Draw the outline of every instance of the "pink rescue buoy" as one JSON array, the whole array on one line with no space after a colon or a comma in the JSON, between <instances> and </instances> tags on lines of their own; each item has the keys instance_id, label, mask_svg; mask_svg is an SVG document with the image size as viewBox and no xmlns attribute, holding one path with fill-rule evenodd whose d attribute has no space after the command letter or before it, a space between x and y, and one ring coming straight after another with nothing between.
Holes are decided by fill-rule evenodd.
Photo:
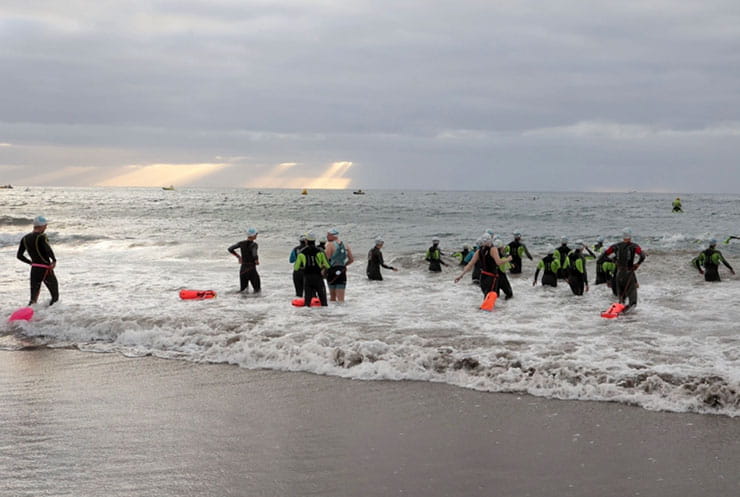
<instances>
[{"instance_id":1,"label":"pink rescue buoy","mask_svg":"<svg viewBox=\"0 0 740 497\"><path fill-rule=\"evenodd\" d=\"M32 318L34 314L34 310L30 307L25 307L19 309L12 313L8 320L8 321L12 321L23 320L28 321Z\"/></svg>"}]
</instances>

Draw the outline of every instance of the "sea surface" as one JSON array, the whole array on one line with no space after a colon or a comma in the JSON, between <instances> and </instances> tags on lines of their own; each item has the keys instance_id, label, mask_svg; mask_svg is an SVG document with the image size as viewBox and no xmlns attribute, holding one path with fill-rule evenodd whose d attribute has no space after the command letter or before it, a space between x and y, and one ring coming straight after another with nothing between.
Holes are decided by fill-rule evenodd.
<instances>
[{"instance_id":1,"label":"sea surface","mask_svg":"<svg viewBox=\"0 0 740 497\"><path fill-rule=\"evenodd\" d=\"M295 190L112 188L18 188L0 191L0 313L6 317L28 301L28 267L15 258L17 246L36 214L49 218L48 237L58 259L61 301L50 308L44 287L33 321L0 325L0 347L11 350L30 345L139 357L148 355L191 362L233 364L243 368L299 371L364 380L412 380L443 383L484 391L527 393L548 398L607 401L637 405L647 409L739 416L740 408L740 281L722 266L722 283L706 283L689 262L714 236L729 262L740 269L740 241L721 243L731 234L740 235L740 195L681 194L685 213L671 213L672 194L638 193L596 193L368 191L363 196L347 191L311 190L306 196ZM633 313L610 321L599 316L614 300L608 287L593 285L583 297L573 296L566 283L555 289L531 286L535 266L549 244L557 245L561 235L593 245L599 235L615 243L626 226L649 256L639 271L639 304ZM450 256L442 274L429 274L423 254L436 236L447 255L474 241L488 228L508 244L514 231L519 231L536 260L524 262L524 275L511 278L515 298L498 302L493 312L479 311L482 293L467 277L457 285L452 281L461 269ZM289 253L301 234L311 230L321 235L334 226L351 247L357 262L349 267L346 303L322 308L295 308ZM246 228L257 227L263 292L259 295L237 293L239 265L226 247L245 238ZM384 282L370 282L365 277L366 255L377 235L385 238L384 257L399 272L384 271ZM177 293L183 288L216 290L218 298L205 301L181 301ZM589 279L593 284L594 270L589 262Z\"/></svg>"}]
</instances>

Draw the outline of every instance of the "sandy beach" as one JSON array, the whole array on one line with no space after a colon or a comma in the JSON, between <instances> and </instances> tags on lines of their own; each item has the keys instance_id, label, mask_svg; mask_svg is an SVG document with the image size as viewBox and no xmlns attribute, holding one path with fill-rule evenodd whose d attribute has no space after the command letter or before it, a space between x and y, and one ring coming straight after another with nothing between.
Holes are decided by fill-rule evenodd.
<instances>
[{"instance_id":1,"label":"sandy beach","mask_svg":"<svg viewBox=\"0 0 740 497\"><path fill-rule=\"evenodd\" d=\"M69 349L0 352L0 495L111 496L435 496L734 496L740 493L740 420L718 416L651 412L639 408L609 403L546 400L528 396L484 393L438 384L415 382L362 382L305 374L247 370L228 365L208 365L153 358L128 358L111 354L90 354Z\"/></svg>"}]
</instances>

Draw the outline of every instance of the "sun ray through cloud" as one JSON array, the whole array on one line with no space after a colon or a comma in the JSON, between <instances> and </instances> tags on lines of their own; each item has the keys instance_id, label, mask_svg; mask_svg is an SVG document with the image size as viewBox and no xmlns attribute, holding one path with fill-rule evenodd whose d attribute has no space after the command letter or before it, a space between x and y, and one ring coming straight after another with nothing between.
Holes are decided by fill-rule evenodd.
<instances>
[{"instance_id":1,"label":"sun ray through cloud","mask_svg":"<svg viewBox=\"0 0 740 497\"><path fill-rule=\"evenodd\" d=\"M166 185L183 186L221 170L230 165L222 163L203 163L199 164L162 164L134 165L126 166L123 172L100 182L95 186L114 186L118 187L133 186L162 186Z\"/></svg>"}]
</instances>

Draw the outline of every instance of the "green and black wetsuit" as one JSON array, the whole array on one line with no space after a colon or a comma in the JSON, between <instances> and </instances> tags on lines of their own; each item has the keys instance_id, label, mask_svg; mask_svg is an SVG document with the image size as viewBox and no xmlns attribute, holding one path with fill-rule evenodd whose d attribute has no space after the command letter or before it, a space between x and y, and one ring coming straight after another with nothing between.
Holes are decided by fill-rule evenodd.
<instances>
[{"instance_id":1,"label":"green and black wetsuit","mask_svg":"<svg viewBox=\"0 0 740 497\"><path fill-rule=\"evenodd\" d=\"M547 254L538 264L535 272L534 279L536 283L540 271L543 270L542 283L543 286L548 286L557 287L557 273L560 268L559 260L552 254Z\"/></svg>"},{"instance_id":2,"label":"green and black wetsuit","mask_svg":"<svg viewBox=\"0 0 740 497\"><path fill-rule=\"evenodd\" d=\"M447 265L441 258L441 252L439 248L438 244L435 243L427 250L426 255L426 259L429 263L429 271L436 272L442 272L441 265Z\"/></svg>"},{"instance_id":3,"label":"green and black wetsuit","mask_svg":"<svg viewBox=\"0 0 740 497\"><path fill-rule=\"evenodd\" d=\"M567 279L568 275L568 271L565 267L565 262L568 255L571 251L567 244L568 243L564 243L554 251L553 256L558 260L559 266L557 271L557 275L558 279Z\"/></svg>"},{"instance_id":4,"label":"green and black wetsuit","mask_svg":"<svg viewBox=\"0 0 740 497\"><path fill-rule=\"evenodd\" d=\"M616 296L616 288L613 281L616 270L616 265L608 256L604 251L596 260L596 278L595 283L596 285L605 283L613 290Z\"/></svg>"},{"instance_id":5,"label":"green and black wetsuit","mask_svg":"<svg viewBox=\"0 0 740 497\"><path fill-rule=\"evenodd\" d=\"M533 259L524 243L521 242L519 238L516 238L508 244L509 250L509 255L511 255L512 259L510 263L511 265L510 274L522 274L522 264L523 256L526 256L529 260L533 260Z\"/></svg>"},{"instance_id":6,"label":"green and black wetsuit","mask_svg":"<svg viewBox=\"0 0 740 497\"><path fill-rule=\"evenodd\" d=\"M587 283L586 260L580 249L576 249L571 252L566 259L565 264L565 268L568 272L568 282L572 292L576 295L583 295Z\"/></svg>"},{"instance_id":7,"label":"green and black wetsuit","mask_svg":"<svg viewBox=\"0 0 740 497\"><path fill-rule=\"evenodd\" d=\"M327 306L326 289L322 275L322 269L329 269L330 265L323 250L319 249L313 241L308 241L306 247L298 254L294 267L294 271L302 271L304 275L304 306L308 307L313 297L318 296L322 306Z\"/></svg>"},{"instance_id":8,"label":"green and black wetsuit","mask_svg":"<svg viewBox=\"0 0 740 497\"><path fill-rule=\"evenodd\" d=\"M692 262L695 267L702 273L701 267L704 266L704 273L705 281L721 281L718 269L720 263L724 264L728 269L734 273L732 266L726 261L721 252L712 247L710 247L700 253Z\"/></svg>"}]
</instances>

